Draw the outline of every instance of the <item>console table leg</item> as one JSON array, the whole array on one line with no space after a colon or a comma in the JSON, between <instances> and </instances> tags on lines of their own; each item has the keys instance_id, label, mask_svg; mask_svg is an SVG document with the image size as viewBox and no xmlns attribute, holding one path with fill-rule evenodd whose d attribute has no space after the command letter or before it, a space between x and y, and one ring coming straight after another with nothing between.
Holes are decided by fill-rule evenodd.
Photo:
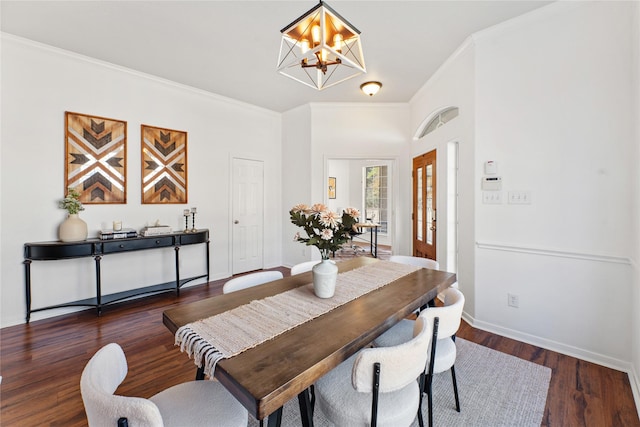
<instances>
[{"instance_id":1,"label":"console table leg","mask_svg":"<svg viewBox=\"0 0 640 427\"><path fill-rule=\"evenodd\" d=\"M174 247L175 251L175 257L176 277L176 293L178 297L180 294L180 282L179 261L179 254L180 246L176 246Z\"/></svg>"},{"instance_id":2,"label":"console table leg","mask_svg":"<svg viewBox=\"0 0 640 427\"><path fill-rule=\"evenodd\" d=\"M207 274L206 281L207 279L207 284L209 283L210 271L210 248L209 246L210 242L211 241L207 240L206 245L206 270Z\"/></svg>"},{"instance_id":3,"label":"console table leg","mask_svg":"<svg viewBox=\"0 0 640 427\"><path fill-rule=\"evenodd\" d=\"M25 266L25 281L26 303L26 323L29 323L30 319L31 309L31 285L30 268L31 260L28 259L23 262Z\"/></svg>"},{"instance_id":4,"label":"console table leg","mask_svg":"<svg viewBox=\"0 0 640 427\"><path fill-rule=\"evenodd\" d=\"M101 277L100 262L102 257L98 255L94 257L96 268L96 299L97 305L96 303L97 315L100 316L102 309L101 296Z\"/></svg>"}]
</instances>

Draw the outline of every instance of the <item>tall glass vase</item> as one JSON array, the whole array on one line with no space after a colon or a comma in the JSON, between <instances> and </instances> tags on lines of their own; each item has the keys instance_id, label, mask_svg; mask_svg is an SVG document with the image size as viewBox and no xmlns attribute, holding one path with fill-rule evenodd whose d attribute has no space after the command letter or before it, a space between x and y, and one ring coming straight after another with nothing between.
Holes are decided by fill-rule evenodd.
<instances>
[{"instance_id":1,"label":"tall glass vase","mask_svg":"<svg viewBox=\"0 0 640 427\"><path fill-rule=\"evenodd\" d=\"M334 295L335 291L338 268L334 261L328 259L324 259L320 262L312 267L314 292L314 294L320 298L330 298Z\"/></svg>"}]
</instances>

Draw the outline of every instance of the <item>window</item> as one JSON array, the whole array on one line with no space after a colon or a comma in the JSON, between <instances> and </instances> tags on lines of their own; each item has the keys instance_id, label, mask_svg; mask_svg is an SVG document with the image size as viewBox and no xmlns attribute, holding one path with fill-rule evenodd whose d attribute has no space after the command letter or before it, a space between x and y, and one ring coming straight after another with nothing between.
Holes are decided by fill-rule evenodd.
<instances>
[{"instance_id":1,"label":"window","mask_svg":"<svg viewBox=\"0 0 640 427\"><path fill-rule=\"evenodd\" d=\"M429 122L424 128L422 132L420 133L418 138L421 138L435 130L459 115L459 109L456 107L451 107L443 110L436 114Z\"/></svg>"},{"instance_id":2,"label":"window","mask_svg":"<svg viewBox=\"0 0 640 427\"><path fill-rule=\"evenodd\" d=\"M369 166L364 168L365 178L364 192L365 208L363 219L369 221L380 224L379 233L387 233L388 221L388 166L380 165L382 166Z\"/></svg>"}]
</instances>

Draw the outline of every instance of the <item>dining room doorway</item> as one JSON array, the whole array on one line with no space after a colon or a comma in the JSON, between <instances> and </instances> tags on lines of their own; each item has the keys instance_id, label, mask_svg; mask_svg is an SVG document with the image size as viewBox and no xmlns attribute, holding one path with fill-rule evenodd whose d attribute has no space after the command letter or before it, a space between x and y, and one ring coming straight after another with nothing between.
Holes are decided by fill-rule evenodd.
<instances>
[{"instance_id":1,"label":"dining room doorway","mask_svg":"<svg viewBox=\"0 0 640 427\"><path fill-rule=\"evenodd\" d=\"M325 193L325 204L332 210L337 212L351 206L361 211L361 221L368 221L380 224L378 231L378 245L382 252L391 253L392 248L395 237L397 201L395 196L397 192L397 162L395 158L330 158L326 160L325 179L327 185ZM367 242L361 242L365 247ZM368 234L362 238L368 238Z\"/></svg>"}]
</instances>

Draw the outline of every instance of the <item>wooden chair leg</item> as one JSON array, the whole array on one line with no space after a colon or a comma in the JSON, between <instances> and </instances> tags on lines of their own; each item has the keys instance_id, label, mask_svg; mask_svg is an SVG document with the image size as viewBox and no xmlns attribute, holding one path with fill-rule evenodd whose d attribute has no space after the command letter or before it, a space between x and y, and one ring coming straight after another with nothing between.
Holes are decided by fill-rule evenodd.
<instances>
[{"instance_id":1,"label":"wooden chair leg","mask_svg":"<svg viewBox=\"0 0 640 427\"><path fill-rule=\"evenodd\" d=\"M460 412L460 407L457 383L455 372L455 366L452 366L451 368L452 380L453 384L454 392L456 407L457 412Z\"/></svg>"}]
</instances>

